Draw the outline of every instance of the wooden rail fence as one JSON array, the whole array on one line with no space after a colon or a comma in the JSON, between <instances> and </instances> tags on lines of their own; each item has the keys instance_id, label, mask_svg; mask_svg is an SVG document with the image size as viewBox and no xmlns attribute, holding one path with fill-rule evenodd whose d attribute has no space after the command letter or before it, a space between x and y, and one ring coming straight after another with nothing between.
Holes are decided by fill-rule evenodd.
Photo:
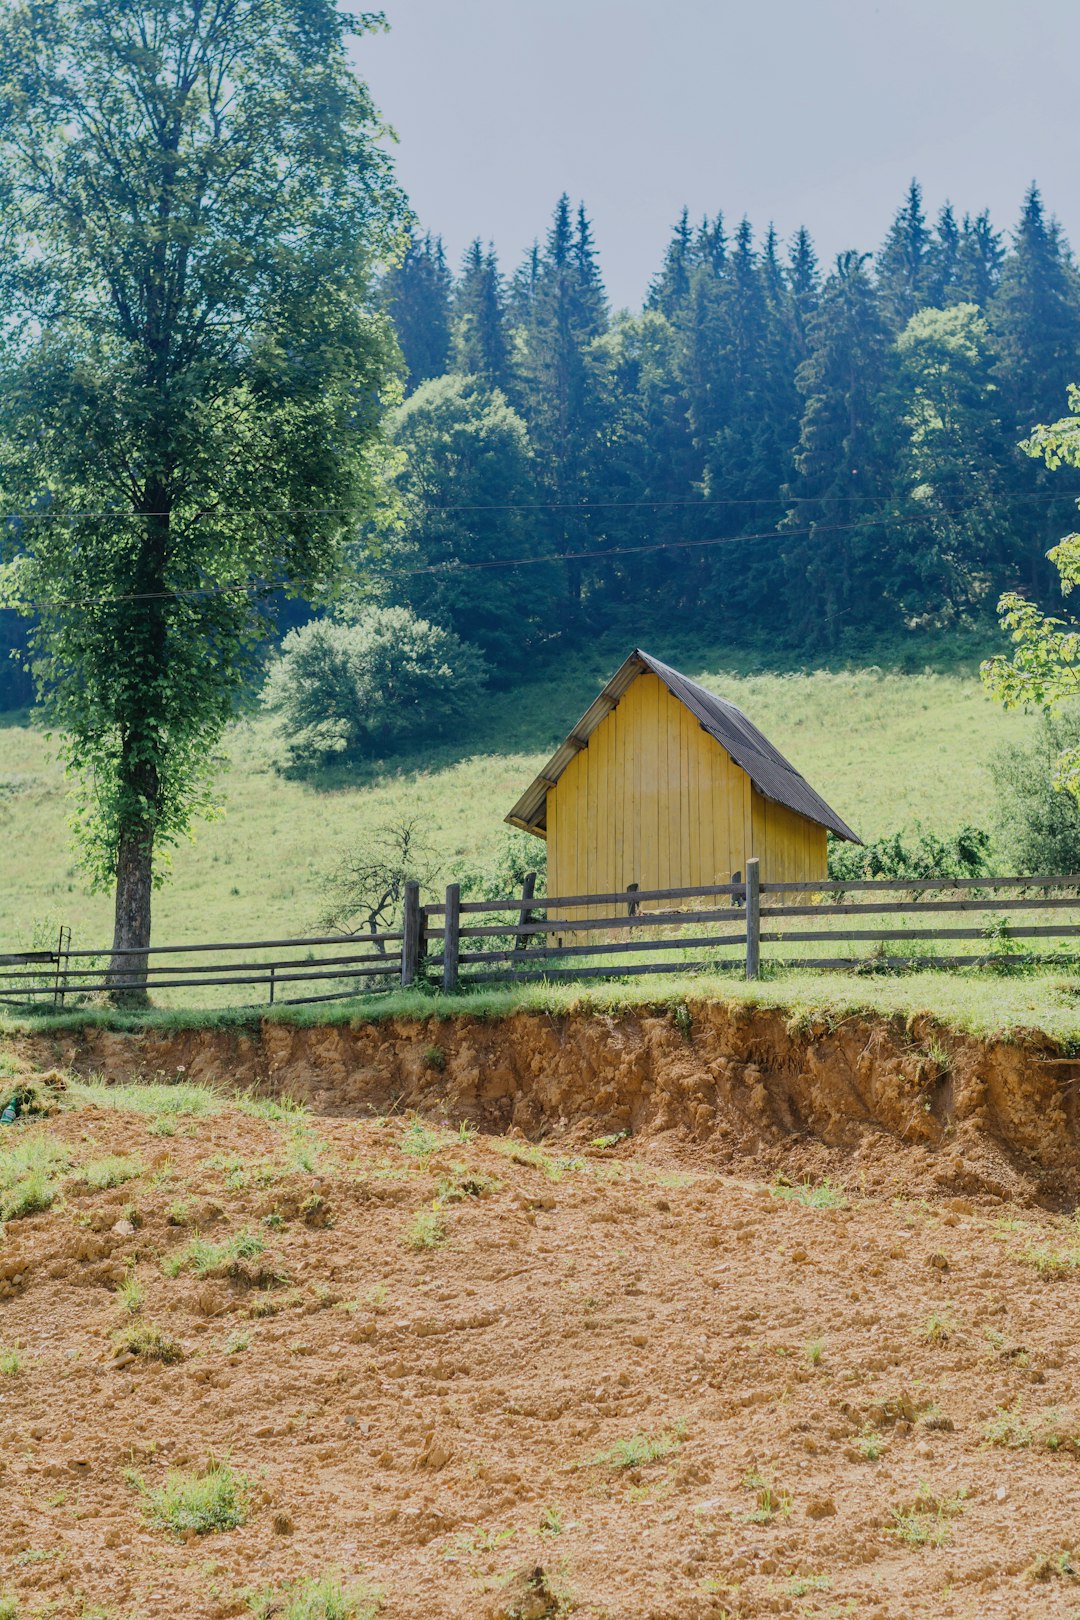
<instances>
[{"instance_id":1,"label":"wooden rail fence","mask_svg":"<svg viewBox=\"0 0 1080 1620\"><path fill-rule=\"evenodd\" d=\"M55 950L0 954L0 1004L60 1010L89 996L135 987L147 991L239 986L252 992L251 1003L294 1005L354 996L366 989L384 991L401 983L403 933L391 932L249 941L153 946L147 951L71 950L70 931L64 929ZM108 968L112 956L148 957L147 965L135 964L129 977Z\"/></svg>"},{"instance_id":2,"label":"wooden rail fence","mask_svg":"<svg viewBox=\"0 0 1080 1620\"><path fill-rule=\"evenodd\" d=\"M915 968L1052 963L1066 969L1080 965L1080 955L1066 948L1080 939L1080 876L762 882L754 859L737 882L707 886L556 896L536 895L531 874L519 895L489 900L462 899L459 885L451 884L440 903L422 904L418 882L405 884L401 929L378 933L150 947L131 968L130 980L110 966L111 951L72 950L70 930L61 930L55 949L0 954L0 1005L61 1009L131 985L150 991L227 989L243 992L243 1004L297 1004L344 999L424 982L449 992L475 985L533 980L594 979L692 971L729 971L755 979L772 966L857 971L901 971Z\"/></svg>"},{"instance_id":3,"label":"wooden rail fence","mask_svg":"<svg viewBox=\"0 0 1080 1620\"><path fill-rule=\"evenodd\" d=\"M712 886L538 897L528 884L523 895L490 900L462 900L458 885L449 886L443 903L420 905L418 894L406 905L402 984L439 971L446 992L471 984L521 980L611 977L687 971L734 971L756 980L765 965L859 971L997 964L1031 964L1045 959L1024 946L1031 941L1068 941L1080 938L1080 875L910 880L891 879L760 881L758 860L750 859L742 881ZM931 951L925 945L971 941L971 950ZM1066 968L1080 963L1080 957L1058 951L1048 959ZM851 918L875 919L871 926L848 926Z\"/></svg>"}]
</instances>

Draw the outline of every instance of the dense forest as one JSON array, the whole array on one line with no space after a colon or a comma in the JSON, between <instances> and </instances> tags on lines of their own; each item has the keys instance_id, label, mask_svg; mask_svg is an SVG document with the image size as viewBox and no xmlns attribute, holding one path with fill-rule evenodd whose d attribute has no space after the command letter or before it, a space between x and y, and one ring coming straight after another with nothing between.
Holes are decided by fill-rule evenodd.
<instances>
[{"instance_id":1,"label":"dense forest","mask_svg":"<svg viewBox=\"0 0 1080 1620\"><path fill-rule=\"evenodd\" d=\"M354 548L365 599L410 608L478 648L496 682L511 682L552 640L565 644L617 625L632 639L656 638L681 615L719 642L768 643L813 658L890 640L900 630L990 620L999 591L1018 588L1051 607L1061 599L1046 549L1075 524L1076 474L1048 471L1019 447L1034 424L1066 414L1068 385L1080 380L1080 273L1061 231L1033 185L1009 238L984 213L959 219L948 205L931 226L913 181L879 252L843 252L830 269L820 266L806 229L784 246L771 228L761 240L745 219L729 232L722 217L678 220L641 312L610 311L587 213L561 198L546 236L509 277L479 240L453 275L439 239L414 229L402 260L380 286L400 342L405 401L390 414L389 500ZM30 686L16 662L0 658L0 707L30 700ZM0 614L0 647L22 640L23 622ZM299 604L283 612L283 628L308 615Z\"/></svg>"},{"instance_id":2,"label":"dense forest","mask_svg":"<svg viewBox=\"0 0 1080 1620\"><path fill-rule=\"evenodd\" d=\"M643 639L685 614L721 639L770 638L813 657L908 628L990 618L1000 590L1017 587L1049 603L1060 599L1046 549L1075 523L1075 479L1043 468L1018 447L1034 424L1066 415L1068 384L1080 380L1080 275L1062 233L1033 185L1009 242L984 213L959 219L947 205L931 226L914 181L878 253L847 252L823 270L805 229L785 248L771 229L760 240L745 219L729 232L722 217L679 220L640 312L610 312L586 211L561 198L547 234L510 278L478 240L453 276L438 238L418 233L384 288L405 360L407 399L393 419L398 507L363 544L372 585L385 601L408 605L475 644L507 679L551 636L580 636L616 622Z\"/></svg>"}]
</instances>

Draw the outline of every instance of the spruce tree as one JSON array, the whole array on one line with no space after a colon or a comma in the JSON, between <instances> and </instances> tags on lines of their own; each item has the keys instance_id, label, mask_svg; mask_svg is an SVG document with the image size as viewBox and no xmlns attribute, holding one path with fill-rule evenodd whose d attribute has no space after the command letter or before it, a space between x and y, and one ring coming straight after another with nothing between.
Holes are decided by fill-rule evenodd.
<instances>
[{"instance_id":1,"label":"spruce tree","mask_svg":"<svg viewBox=\"0 0 1080 1620\"><path fill-rule=\"evenodd\" d=\"M606 303L585 210L573 216L565 193L559 200L541 257L530 260L522 284L529 283L529 296L524 319L517 335L519 392L546 485L551 514L549 530L553 550L585 550L590 532L585 506L592 503L596 469L602 457L603 405L597 377L597 359L589 349L607 328ZM567 570L571 608L580 604L586 571L578 559Z\"/></svg>"},{"instance_id":2,"label":"spruce tree","mask_svg":"<svg viewBox=\"0 0 1080 1620\"><path fill-rule=\"evenodd\" d=\"M1025 197L1011 252L1003 265L998 289L988 312L1006 423L1014 446L1025 440L1035 426L1058 418L1080 367L1080 280L1057 222L1047 218L1039 189L1033 184ZM1026 539L1026 560L1022 577L1028 588L1042 595L1054 590L1056 581L1045 554L1072 520L1071 501L1080 491L1080 479L1075 471L1056 477L1014 448L1011 478L1013 520L1017 532Z\"/></svg>"},{"instance_id":3,"label":"spruce tree","mask_svg":"<svg viewBox=\"0 0 1080 1620\"><path fill-rule=\"evenodd\" d=\"M954 291L957 301L974 303L982 309L987 308L998 286L1004 253L1000 232L993 230L988 214L985 210L973 218L965 213L958 247Z\"/></svg>"},{"instance_id":4,"label":"spruce tree","mask_svg":"<svg viewBox=\"0 0 1080 1620\"><path fill-rule=\"evenodd\" d=\"M468 248L454 294L452 312L452 357L454 371L478 378L490 387L509 388L511 381L510 350L506 320L505 293L494 249L489 245L486 254L477 238Z\"/></svg>"},{"instance_id":5,"label":"spruce tree","mask_svg":"<svg viewBox=\"0 0 1080 1620\"><path fill-rule=\"evenodd\" d=\"M931 239L923 209L921 189L917 181L912 179L904 203L897 212L876 262L876 282L885 318L898 330L903 328L913 313L927 301L931 266Z\"/></svg>"},{"instance_id":6,"label":"spruce tree","mask_svg":"<svg viewBox=\"0 0 1080 1620\"><path fill-rule=\"evenodd\" d=\"M383 302L394 323L405 366L407 390L411 390L427 378L441 375L447 370L450 354L450 311L452 283L441 238L426 232L422 237L411 231L401 261L383 280Z\"/></svg>"},{"instance_id":7,"label":"spruce tree","mask_svg":"<svg viewBox=\"0 0 1080 1620\"><path fill-rule=\"evenodd\" d=\"M994 345L999 361L999 373L1018 433L1025 435L1037 423L1056 419L1064 408L1068 385L1076 380L1080 353L1080 282L1057 221L1047 219L1040 191L1032 184L1025 198L1012 250L1003 267L1000 284L989 313Z\"/></svg>"},{"instance_id":8,"label":"spruce tree","mask_svg":"<svg viewBox=\"0 0 1080 1620\"><path fill-rule=\"evenodd\" d=\"M794 533L781 546L791 629L804 644L835 647L855 622L856 613L865 617L876 607L880 619L878 575L882 537L878 520L887 485L888 464L881 452L881 398L887 375L888 332L863 255L850 251L839 256L809 325L810 353L796 373L804 403L787 526Z\"/></svg>"},{"instance_id":9,"label":"spruce tree","mask_svg":"<svg viewBox=\"0 0 1080 1620\"><path fill-rule=\"evenodd\" d=\"M693 234L689 220L689 210L684 207L667 248L663 265L651 284L647 296L647 308L658 310L668 318L680 307L688 294L694 253Z\"/></svg>"}]
</instances>

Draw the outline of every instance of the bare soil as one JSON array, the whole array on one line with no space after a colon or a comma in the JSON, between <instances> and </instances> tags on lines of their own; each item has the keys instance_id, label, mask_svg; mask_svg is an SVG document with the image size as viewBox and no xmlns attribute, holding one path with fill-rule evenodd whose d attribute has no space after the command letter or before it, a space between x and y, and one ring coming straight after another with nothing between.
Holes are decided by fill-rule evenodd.
<instances>
[{"instance_id":1,"label":"bare soil","mask_svg":"<svg viewBox=\"0 0 1080 1620\"><path fill-rule=\"evenodd\" d=\"M761 1615L1007 1620L1080 1615L1080 1227L1071 1214L1080 1174L1071 1066L1037 1043L999 1047L882 1023L790 1031L776 1015L694 1006L689 1013L299 1029L139 1038L100 1033L22 1043L24 1066L217 1084L308 1101L303 1120L254 1117L229 1100L203 1117L108 1109L73 1092L57 1116L0 1130L0 1153L44 1135L64 1150L53 1208L7 1221L0 1252L0 1352L19 1346L18 1370L0 1373L0 1592L16 1595L19 1616L204 1619L249 1613L247 1598L335 1568L381 1586L385 1620L540 1620L564 1613L621 1620L742 1620ZM248 1479L246 1524L183 1540L147 1522L147 1497L173 1469L201 1469L214 1456ZM117 1335L133 1322L161 1330L183 1357L168 1364L118 1350ZM112 1154L138 1161L125 1184L92 1191L78 1171ZM195 1237L223 1248L203 1277L181 1261ZM143 1290L135 1313L118 1289L133 1276ZM241 1256L226 1247L244 1233L264 1246Z\"/></svg>"}]
</instances>

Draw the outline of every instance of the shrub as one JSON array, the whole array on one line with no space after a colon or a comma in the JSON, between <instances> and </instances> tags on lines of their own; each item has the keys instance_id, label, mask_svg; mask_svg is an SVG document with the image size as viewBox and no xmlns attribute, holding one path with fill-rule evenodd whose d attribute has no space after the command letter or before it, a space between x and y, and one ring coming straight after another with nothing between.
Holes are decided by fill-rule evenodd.
<instances>
[{"instance_id":1,"label":"shrub","mask_svg":"<svg viewBox=\"0 0 1080 1620\"><path fill-rule=\"evenodd\" d=\"M263 700L280 714L290 765L299 771L315 768L337 757L371 757L411 738L434 735L471 708L484 684L487 670L479 653L452 633L419 618L406 608L364 608L354 622L313 621L291 632L284 640L280 660L271 668Z\"/></svg>"},{"instance_id":2,"label":"shrub","mask_svg":"<svg viewBox=\"0 0 1080 1620\"><path fill-rule=\"evenodd\" d=\"M998 751L990 762L990 772L995 795L994 825L1006 865L1018 875L1071 874L1080 871L1080 806L1070 792L1054 787L1054 777L1059 755L1080 745L1080 713L1068 711L1043 718L1031 742L1011 745Z\"/></svg>"},{"instance_id":3,"label":"shrub","mask_svg":"<svg viewBox=\"0 0 1080 1620\"><path fill-rule=\"evenodd\" d=\"M975 825L966 825L943 839L916 822L910 831L899 831L860 847L830 839L828 862L829 877L836 880L869 878L922 880L939 878L984 876L990 873L990 834Z\"/></svg>"}]
</instances>

